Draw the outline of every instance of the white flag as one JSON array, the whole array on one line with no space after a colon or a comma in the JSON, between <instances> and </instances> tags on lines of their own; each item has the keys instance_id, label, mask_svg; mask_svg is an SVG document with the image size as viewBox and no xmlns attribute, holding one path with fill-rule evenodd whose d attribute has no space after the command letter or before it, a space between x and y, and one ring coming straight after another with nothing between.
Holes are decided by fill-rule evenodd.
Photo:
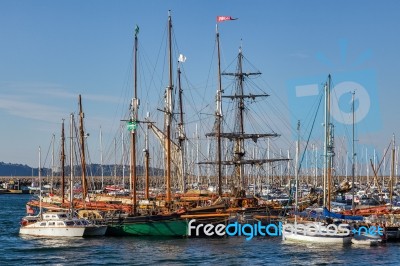
<instances>
[{"instance_id":1,"label":"white flag","mask_svg":"<svg viewBox=\"0 0 400 266\"><path fill-rule=\"evenodd\" d=\"M186 57L182 54L180 54L178 60L180 62L185 62L186 61Z\"/></svg>"}]
</instances>

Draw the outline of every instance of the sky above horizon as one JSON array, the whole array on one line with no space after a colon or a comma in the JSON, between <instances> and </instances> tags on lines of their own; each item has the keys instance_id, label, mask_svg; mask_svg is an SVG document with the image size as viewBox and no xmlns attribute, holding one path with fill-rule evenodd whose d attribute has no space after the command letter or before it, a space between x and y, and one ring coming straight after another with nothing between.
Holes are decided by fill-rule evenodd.
<instances>
[{"instance_id":1,"label":"sky above horizon","mask_svg":"<svg viewBox=\"0 0 400 266\"><path fill-rule=\"evenodd\" d=\"M59 140L62 118L68 123L71 112L77 113L78 94L82 95L86 131L90 133L88 140L91 162L99 163L99 132L101 126L104 150L111 152L116 134L120 134L121 120L126 119L132 92L132 56L134 29L139 24L139 51L144 55L140 62L147 68L138 74L142 78L152 72L139 90L142 112L153 112L162 105L162 91L157 88L169 85L160 70L152 65L159 64L164 52L159 46L167 36L165 30L169 9L172 15L175 44L187 59L183 66L185 76L190 82L193 103L200 110L207 107L213 113L215 96L215 35L216 15L232 16L238 20L219 23L223 69L228 66L241 46L245 55L263 74L266 93L271 94L269 101L274 102L275 108L283 110L282 114L275 114L281 122L271 122L271 126L284 137L284 149L293 148L296 120L312 120L309 109L317 99L316 93L331 73L336 96L336 123L349 126L350 91L355 90L357 100L357 140L359 145L369 146L381 151L389 145L393 134L398 134L400 130L397 118L399 94L397 72L400 68L400 37L397 33L400 22L398 1L272 1L268 0L232 1L114 1L98 0L76 1L22 1L0 0L0 35L0 114L1 120L0 161L38 166L37 150L40 145L47 161L53 134ZM193 133L195 121L188 111L189 129ZM341 130L338 125L338 132L343 131L344 138L349 137L349 127ZM108 155L108 162L113 163L112 155ZM152 92L151 86L158 87Z\"/></svg>"}]
</instances>

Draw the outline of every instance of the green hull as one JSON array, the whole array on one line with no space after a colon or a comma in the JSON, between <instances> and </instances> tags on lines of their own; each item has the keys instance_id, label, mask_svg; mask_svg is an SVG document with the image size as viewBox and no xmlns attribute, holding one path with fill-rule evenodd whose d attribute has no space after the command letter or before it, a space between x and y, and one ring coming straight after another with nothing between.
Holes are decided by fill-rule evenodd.
<instances>
[{"instance_id":1,"label":"green hull","mask_svg":"<svg viewBox=\"0 0 400 266\"><path fill-rule=\"evenodd\" d=\"M171 219L173 220L150 221L129 223L115 224L108 225L107 233L105 234L113 236L155 236L178 237L187 236L188 221L181 219Z\"/></svg>"}]
</instances>

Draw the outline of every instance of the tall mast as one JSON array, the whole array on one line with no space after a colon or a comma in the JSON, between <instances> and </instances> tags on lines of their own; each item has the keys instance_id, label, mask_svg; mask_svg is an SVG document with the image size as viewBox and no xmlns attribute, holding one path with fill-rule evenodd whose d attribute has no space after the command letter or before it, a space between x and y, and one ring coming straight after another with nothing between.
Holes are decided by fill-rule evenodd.
<instances>
[{"instance_id":1,"label":"tall mast","mask_svg":"<svg viewBox=\"0 0 400 266\"><path fill-rule=\"evenodd\" d=\"M216 114L215 112L216 118L216 125L217 149L217 153L218 183L218 195L222 197L222 166L221 161L222 159L221 141L221 126L223 114L222 111L222 90L221 71L220 48L220 43L219 36L218 25L216 25L216 37L217 41L218 61L218 83L217 96L216 103L217 101Z\"/></svg>"},{"instance_id":2,"label":"tall mast","mask_svg":"<svg viewBox=\"0 0 400 266\"><path fill-rule=\"evenodd\" d=\"M355 194L355 126L355 108L354 110L355 104L355 91L353 91L352 94L352 213L355 214L355 200L354 202Z\"/></svg>"},{"instance_id":3,"label":"tall mast","mask_svg":"<svg viewBox=\"0 0 400 266\"><path fill-rule=\"evenodd\" d=\"M52 137L52 160L51 165L52 163L51 176L51 185L50 192L53 193L54 179L54 152L55 138L55 134L53 134Z\"/></svg>"},{"instance_id":4,"label":"tall mast","mask_svg":"<svg viewBox=\"0 0 400 266\"><path fill-rule=\"evenodd\" d=\"M117 174L117 148L116 139L114 136L114 179L116 182Z\"/></svg>"},{"instance_id":5,"label":"tall mast","mask_svg":"<svg viewBox=\"0 0 400 266\"><path fill-rule=\"evenodd\" d=\"M199 156L199 141L198 126L196 122L195 133L196 137L195 137L197 141L196 144L196 155L197 171L197 184L201 183L200 182L200 173Z\"/></svg>"},{"instance_id":6,"label":"tall mast","mask_svg":"<svg viewBox=\"0 0 400 266\"><path fill-rule=\"evenodd\" d=\"M297 223L297 219L298 201L298 193L299 171L300 167L299 162L300 144L300 119L297 124L297 128L298 138L296 144L296 151L295 160L296 158L295 167L295 223Z\"/></svg>"},{"instance_id":7,"label":"tall mast","mask_svg":"<svg viewBox=\"0 0 400 266\"><path fill-rule=\"evenodd\" d=\"M323 203L324 207L328 207L330 210L330 195L329 195L331 163L330 157L331 147L330 140L331 142L331 132L332 128L330 122L330 95L331 77L330 73L328 76L328 80L325 85L325 116L324 127L325 131L324 136L324 168L323 191Z\"/></svg>"},{"instance_id":8,"label":"tall mast","mask_svg":"<svg viewBox=\"0 0 400 266\"><path fill-rule=\"evenodd\" d=\"M184 194L186 191L186 178L185 157L185 153L184 142L186 138L184 130L183 106L182 95L183 91L181 87L181 81L180 76L181 72L178 64L178 78L179 98L180 118L180 120L178 126L178 137L179 145L181 153L182 177L181 189Z\"/></svg>"},{"instance_id":9,"label":"tall mast","mask_svg":"<svg viewBox=\"0 0 400 266\"><path fill-rule=\"evenodd\" d=\"M39 164L38 169L39 185L39 213L39 217L42 218L42 192L41 175L41 148L39 145Z\"/></svg>"},{"instance_id":10,"label":"tall mast","mask_svg":"<svg viewBox=\"0 0 400 266\"><path fill-rule=\"evenodd\" d=\"M145 149L142 151L144 151L145 161L145 199L149 199L149 185L150 187L149 180L149 163L150 159L149 152L148 133L148 131L149 127L146 128L145 141ZM147 117L149 117L149 113L148 112Z\"/></svg>"},{"instance_id":11,"label":"tall mast","mask_svg":"<svg viewBox=\"0 0 400 266\"><path fill-rule=\"evenodd\" d=\"M235 121L239 122L235 125L235 132L240 134L244 134L244 121L243 123L244 115L244 98L239 96L237 103L237 108L236 112L237 112ZM238 60L237 77L238 81L237 94L241 96L245 95L244 94L243 87L243 78L244 80L242 65L242 60L243 58L241 46L239 50ZM241 138L236 139L234 154L237 161L241 161L245 154L244 145L244 140ZM244 165L240 164L235 165L236 178L237 176L238 178L240 191L244 188L243 171Z\"/></svg>"},{"instance_id":12,"label":"tall mast","mask_svg":"<svg viewBox=\"0 0 400 266\"><path fill-rule=\"evenodd\" d=\"M64 119L62 119L62 123L61 138L61 164L62 178L62 182L61 186L62 186L61 190L62 196L62 203L66 202L65 201L65 140L64 123Z\"/></svg>"},{"instance_id":13,"label":"tall mast","mask_svg":"<svg viewBox=\"0 0 400 266\"><path fill-rule=\"evenodd\" d=\"M74 198L73 191L73 179L74 175L73 156L74 152L73 137L73 133L74 117L73 113L71 113L70 118L70 211L72 216L73 214L73 196Z\"/></svg>"},{"instance_id":14,"label":"tall mast","mask_svg":"<svg viewBox=\"0 0 400 266\"><path fill-rule=\"evenodd\" d=\"M131 107L131 121L132 125L131 132L131 148L130 175L131 179L130 186L130 190L132 194L133 202L133 214L136 214L137 208L137 202L136 189L137 183L136 160L136 134L135 130L137 121L138 119L138 115L139 101L137 97L137 61L138 39L139 28L136 24L135 32L134 47L134 98L132 98Z\"/></svg>"},{"instance_id":15,"label":"tall mast","mask_svg":"<svg viewBox=\"0 0 400 266\"><path fill-rule=\"evenodd\" d=\"M100 156L101 172L101 189L105 188L104 187L104 176L103 159L103 147L102 138L102 134L101 125L100 127Z\"/></svg>"},{"instance_id":16,"label":"tall mast","mask_svg":"<svg viewBox=\"0 0 400 266\"><path fill-rule=\"evenodd\" d=\"M166 90L166 106L165 115L166 137L166 201L168 204L171 203L171 134L172 112L173 112L172 107L172 92L173 88L172 79L172 37L171 39L172 23L170 11L168 13L168 36L169 58L169 84Z\"/></svg>"},{"instance_id":17,"label":"tall mast","mask_svg":"<svg viewBox=\"0 0 400 266\"><path fill-rule=\"evenodd\" d=\"M124 134L124 130L121 130L121 147L122 171L122 187L124 191L125 189L125 151ZM123 126L122 129L124 129Z\"/></svg>"},{"instance_id":18,"label":"tall mast","mask_svg":"<svg viewBox=\"0 0 400 266\"><path fill-rule=\"evenodd\" d=\"M245 133L244 121L245 99L254 99L258 97L263 97L270 96L267 94L244 94L244 81L247 77L261 74L260 72L248 73L249 72L243 73L242 68L243 59L242 48L239 52L237 68L235 73L221 73L220 60L220 51L218 27L217 25L216 31L218 54L218 72L219 86L217 91L216 102L215 122L212 134L207 132L206 137L211 136L216 138L217 142L217 162L200 162L200 164L218 164L218 183L219 187L218 194L222 195L222 190L221 165L232 165L235 167L236 179L235 186L241 190L245 187L244 182L244 175L243 170L245 164L260 164L290 160L281 158L277 159L244 159L245 154L244 145L244 141L247 139L251 139L256 142L260 138L278 137L279 135L275 133L257 134ZM234 128L234 132L226 133L221 131L222 123L222 98L228 98L235 101L236 111L236 116ZM231 140L235 140L234 155L233 160L228 160L222 161L221 142L222 137ZM222 95L221 75L225 75L234 76L236 80L236 90L233 95Z\"/></svg>"},{"instance_id":19,"label":"tall mast","mask_svg":"<svg viewBox=\"0 0 400 266\"><path fill-rule=\"evenodd\" d=\"M393 132L392 149L391 167L390 184L389 190L390 196L389 194L390 201L391 207L393 203L393 188L394 184L395 166L395 136Z\"/></svg>"},{"instance_id":20,"label":"tall mast","mask_svg":"<svg viewBox=\"0 0 400 266\"><path fill-rule=\"evenodd\" d=\"M86 171L85 152L85 147L84 140L85 136L84 133L83 122L84 114L82 110L82 106L81 95L79 95L79 101L80 121L80 137L81 151L81 155L82 183L82 198L84 202L86 199L88 189L87 186Z\"/></svg>"},{"instance_id":21,"label":"tall mast","mask_svg":"<svg viewBox=\"0 0 400 266\"><path fill-rule=\"evenodd\" d=\"M244 181L244 164L248 163L250 162L245 162L244 158L246 153L244 146L244 140L249 138L257 140L258 138L265 137L277 136L277 134L245 134L244 119L245 103L245 99L254 99L257 97L266 97L270 95L264 94L260 94L256 95L250 93L246 95L244 93L244 82L245 78L256 75L260 75L260 72L243 72L243 58L242 47L240 47L239 52L237 58L237 67L235 73L221 73L224 75L234 76L236 80L236 90L234 95L227 95L221 97L232 99L235 103L236 107L234 131L233 133L223 133L224 136L235 140L234 153L234 162L235 170L236 184L240 190L243 190L245 186ZM267 160L270 160L269 155Z\"/></svg>"}]
</instances>

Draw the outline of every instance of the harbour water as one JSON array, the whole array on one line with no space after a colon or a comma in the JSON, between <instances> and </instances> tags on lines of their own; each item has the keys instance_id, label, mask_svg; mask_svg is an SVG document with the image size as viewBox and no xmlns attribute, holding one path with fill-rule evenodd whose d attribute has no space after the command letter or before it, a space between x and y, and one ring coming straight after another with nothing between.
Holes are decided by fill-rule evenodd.
<instances>
[{"instance_id":1,"label":"harbour water","mask_svg":"<svg viewBox=\"0 0 400 266\"><path fill-rule=\"evenodd\" d=\"M18 235L20 218L25 215L25 205L32 195L0 195L0 203L2 210L0 217L0 265L400 265L400 243L389 243L380 246L372 247L350 245L346 246L331 246L314 244L294 243L283 243L279 237L260 237L247 241L242 237L165 239L142 237L110 237L61 239L49 238L22 237Z\"/></svg>"}]
</instances>

